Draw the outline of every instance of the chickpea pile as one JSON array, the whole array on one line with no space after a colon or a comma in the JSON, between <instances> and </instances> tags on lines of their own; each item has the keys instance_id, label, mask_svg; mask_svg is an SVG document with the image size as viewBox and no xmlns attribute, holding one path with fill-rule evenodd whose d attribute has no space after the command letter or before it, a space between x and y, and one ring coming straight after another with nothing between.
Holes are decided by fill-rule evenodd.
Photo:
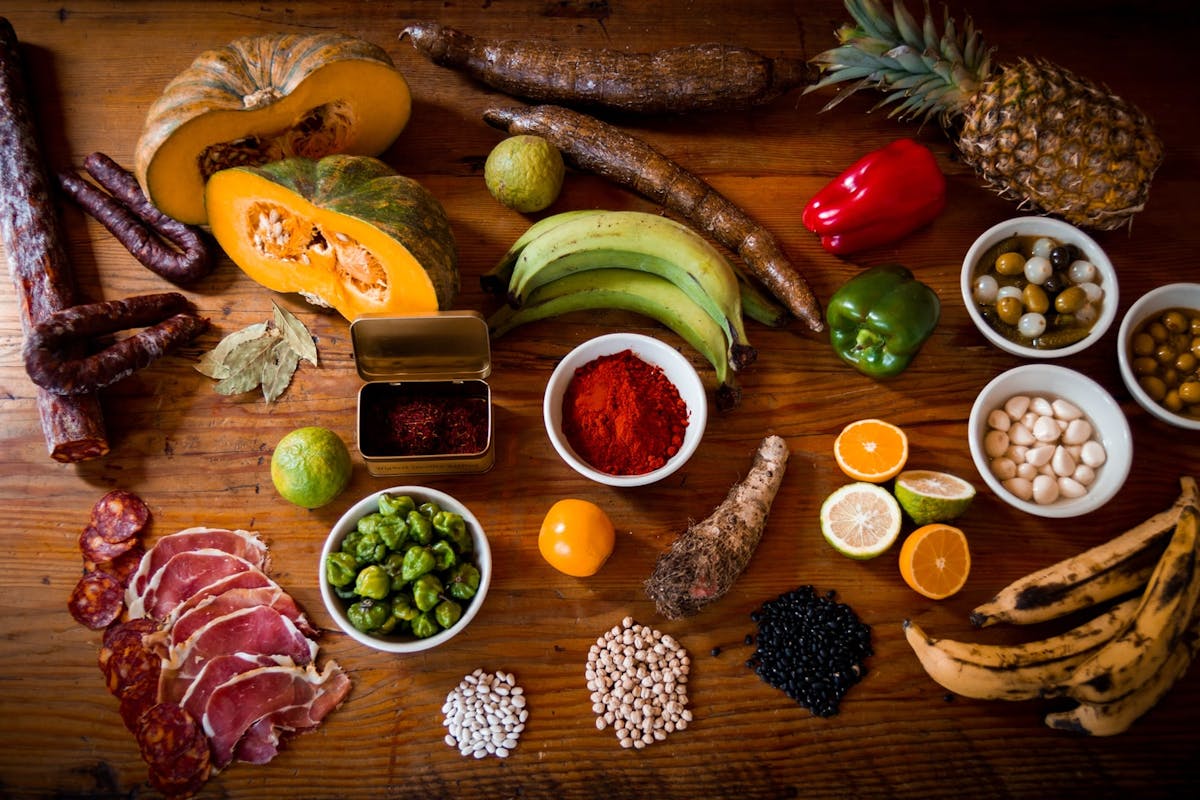
<instances>
[{"instance_id":1,"label":"chickpea pile","mask_svg":"<svg viewBox=\"0 0 1200 800\"><path fill-rule=\"evenodd\" d=\"M1041 349L1053 349L1067 346L1085 338L1098 318L1104 295L1099 270L1072 244L1062 244L1048 237L1027 237L1013 236L999 243L982 257L972 285L973 298L981 314L991 327L1007 339L1023 346Z\"/></svg>"},{"instance_id":2,"label":"chickpea pile","mask_svg":"<svg viewBox=\"0 0 1200 800\"><path fill-rule=\"evenodd\" d=\"M1141 388L1155 401L1171 412L1193 419L1200 419L1200 310L1179 308L1170 308L1150 317L1135 328L1130 344L1133 357L1131 366Z\"/></svg>"}]
</instances>

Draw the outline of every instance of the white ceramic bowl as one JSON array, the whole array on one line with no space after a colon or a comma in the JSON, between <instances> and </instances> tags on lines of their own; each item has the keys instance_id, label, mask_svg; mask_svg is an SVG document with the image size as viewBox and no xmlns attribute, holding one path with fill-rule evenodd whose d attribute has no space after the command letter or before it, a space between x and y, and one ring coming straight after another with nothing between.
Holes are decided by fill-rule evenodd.
<instances>
[{"instance_id":1,"label":"white ceramic bowl","mask_svg":"<svg viewBox=\"0 0 1200 800\"><path fill-rule=\"evenodd\" d=\"M371 648L392 653L412 653L427 650L441 645L465 629L481 608L489 588L492 574L492 560L489 541L481 525L468 508L451 496L435 489L419 486L397 486L368 495L349 508L333 527L325 542L318 567L320 590L326 609L340 628L353 639ZM473 562L481 572L481 581L475 596L464 606L462 616L454 626L423 640L410 635L378 636L360 631L351 624L346 612L349 603L336 595L326 576L325 562L328 555L339 550L346 535L356 528L359 519L378 510L379 497L385 493L393 495L410 495L418 505L427 501L435 502L442 510L456 512L462 516L472 537L474 547Z\"/></svg>"},{"instance_id":2,"label":"white ceramic bowl","mask_svg":"<svg viewBox=\"0 0 1200 800\"><path fill-rule=\"evenodd\" d=\"M652 336L630 333L613 333L594 338L576 347L561 360L549 378L544 396L543 411L545 426L552 445L565 462L580 474L602 484L620 487L648 485L663 479L675 472L689 460L700 443L706 427L708 407L705 388L697 371L683 355L671 346ZM613 475L595 469L575 453L562 430L562 406L564 394L577 369L601 356L614 354L629 350L648 363L661 367L665 375L677 388L688 409L688 423L680 449L662 467L647 473L636 475Z\"/></svg>"},{"instance_id":3,"label":"white ceramic bowl","mask_svg":"<svg viewBox=\"0 0 1200 800\"><path fill-rule=\"evenodd\" d=\"M1039 216L1027 216L1014 218L998 223L981 235L972 245L964 258L960 281L962 297L972 321L980 331L992 344L1009 353L1032 359L1052 359L1066 357L1086 349L1102 337L1116 319L1119 298L1117 273L1103 249L1089 236L1078 228L1060 220ZM1006 338L994 329L981 314L973 298L973 283L981 258L992 247L1013 235L1034 237L1046 236L1062 244L1074 244L1088 261L1096 266L1100 276L1100 285L1104 293L1099 315L1087 337L1070 345L1052 349L1041 349L1025 346Z\"/></svg>"},{"instance_id":4,"label":"white ceramic bowl","mask_svg":"<svg viewBox=\"0 0 1200 800\"><path fill-rule=\"evenodd\" d=\"M1186 418L1170 411L1150 397L1141 387L1133 370L1132 338L1134 332L1143 321L1171 308L1200 309L1200 283L1176 283L1158 287L1148 292L1133 303L1125 315L1120 326L1117 346L1120 369L1125 385L1138 404L1156 417L1172 425L1191 430L1200 430L1200 420Z\"/></svg>"},{"instance_id":5,"label":"white ceramic bowl","mask_svg":"<svg viewBox=\"0 0 1200 800\"><path fill-rule=\"evenodd\" d=\"M970 413L968 431L970 451L978 472L992 491L1009 505L1036 516L1052 518L1074 517L1096 510L1113 498L1126 481L1132 464L1133 444L1129 424L1119 405L1105 389L1082 373L1059 366L1038 363L1020 366L1003 373L992 380L980 391ZM1041 504L1020 498L1005 488L993 472L983 444L988 427L987 418L992 410L1003 407L1007 399L1017 395L1042 396L1049 400L1064 399L1078 407L1092 424L1095 436L1106 450L1106 461L1095 470L1095 478L1084 495L1073 499L1060 498L1053 503Z\"/></svg>"}]
</instances>

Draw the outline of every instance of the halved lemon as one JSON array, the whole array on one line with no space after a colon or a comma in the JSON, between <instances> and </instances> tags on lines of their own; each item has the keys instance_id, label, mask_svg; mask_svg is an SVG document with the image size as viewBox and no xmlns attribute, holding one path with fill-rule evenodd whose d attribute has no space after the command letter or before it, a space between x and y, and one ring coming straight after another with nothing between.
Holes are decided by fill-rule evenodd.
<instances>
[{"instance_id":1,"label":"halved lemon","mask_svg":"<svg viewBox=\"0 0 1200 800\"><path fill-rule=\"evenodd\" d=\"M890 492L874 483L858 482L838 488L823 502L820 512L822 533L828 542L840 553L854 559L865 560L877 557L888 550L898 538L901 528L902 514L898 503Z\"/></svg>"}]
</instances>

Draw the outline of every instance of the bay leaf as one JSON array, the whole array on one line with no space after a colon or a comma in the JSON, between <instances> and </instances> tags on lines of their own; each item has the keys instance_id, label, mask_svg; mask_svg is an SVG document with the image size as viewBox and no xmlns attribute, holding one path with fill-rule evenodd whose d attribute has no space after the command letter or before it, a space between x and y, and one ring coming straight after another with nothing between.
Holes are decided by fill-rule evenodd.
<instances>
[{"instance_id":1,"label":"bay leaf","mask_svg":"<svg viewBox=\"0 0 1200 800\"><path fill-rule=\"evenodd\" d=\"M224 363L230 371L215 387L216 392L227 395L240 394L256 388L260 385L264 363L269 359L273 347L280 338L276 335L268 335L242 342L235 346L225 358Z\"/></svg>"},{"instance_id":2,"label":"bay leaf","mask_svg":"<svg viewBox=\"0 0 1200 800\"><path fill-rule=\"evenodd\" d=\"M195 365L195 369L208 377L219 380L228 377L232 371L225 361L230 352L243 343L267 335L268 322L256 323L227 335L211 350L204 354Z\"/></svg>"},{"instance_id":3,"label":"bay leaf","mask_svg":"<svg viewBox=\"0 0 1200 800\"><path fill-rule=\"evenodd\" d=\"M308 361L316 367L318 364L318 355L316 346L308 329L300 320L287 310L273 303L275 325L281 333L283 338L300 359Z\"/></svg>"},{"instance_id":4,"label":"bay leaf","mask_svg":"<svg viewBox=\"0 0 1200 800\"><path fill-rule=\"evenodd\" d=\"M262 367L260 378L264 398L267 403L273 402L286 390L290 383L300 360L300 356L285 338L281 338L272 348Z\"/></svg>"}]
</instances>

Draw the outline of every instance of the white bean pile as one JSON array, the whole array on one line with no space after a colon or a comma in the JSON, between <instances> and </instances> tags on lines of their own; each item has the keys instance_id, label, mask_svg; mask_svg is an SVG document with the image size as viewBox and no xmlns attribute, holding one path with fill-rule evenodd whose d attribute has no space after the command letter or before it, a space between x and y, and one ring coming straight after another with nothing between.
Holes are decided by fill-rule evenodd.
<instances>
[{"instance_id":1,"label":"white bean pile","mask_svg":"<svg viewBox=\"0 0 1200 800\"><path fill-rule=\"evenodd\" d=\"M1091 423L1077 406L1065 400L1037 396L1017 395L1008 399L1002 407L992 410L988 416L984 447L992 472L1007 490L1023 500L1044 504L1084 496L1095 478L1096 471L1106 460L1107 454Z\"/></svg>"},{"instance_id":2,"label":"white bean pile","mask_svg":"<svg viewBox=\"0 0 1200 800\"><path fill-rule=\"evenodd\" d=\"M443 726L449 729L444 738L447 745L458 749L461 755L479 759L490 755L506 758L516 746L528 716L523 690L515 681L514 674L505 672L487 673L477 668L473 673L465 676L457 687L449 693L442 708L444 717Z\"/></svg>"},{"instance_id":3,"label":"white bean pile","mask_svg":"<svg viewBox=\"0 0 1200 800\"><path fill-rule=\"evenodd\" d=\"M686 687L690 664L689 653L672 637L638 623L626 616L621 624L608 631L590 648L585 673L599 731L612 725L621 747L639 749L666 738L671 732L684 729L693 718L689 708Z\"/></svg>"}]
</instances>

